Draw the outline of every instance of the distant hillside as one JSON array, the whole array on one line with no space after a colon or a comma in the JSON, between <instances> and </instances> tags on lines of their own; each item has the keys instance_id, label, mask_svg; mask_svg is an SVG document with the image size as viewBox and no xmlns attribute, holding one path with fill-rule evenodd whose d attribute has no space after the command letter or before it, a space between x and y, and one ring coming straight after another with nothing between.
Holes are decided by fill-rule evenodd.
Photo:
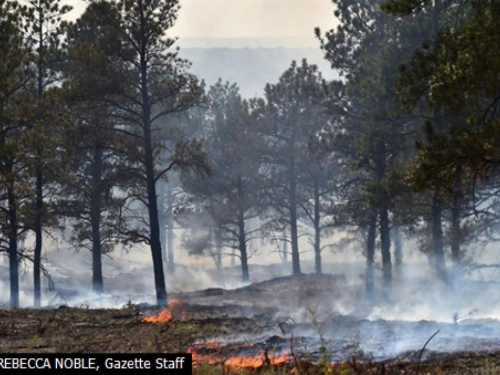
<instances>
[{"instance_id":1,"label":"distant hillside","mask_svg":"<svg viewBox=\"0 0 500 375\"><path fill-rule=\"evenodd\" d=\"M263 89L266 83L276 83L281 75L290 65L293 60L300 62L305 57L308 62L316 64L325 78L330 79L339 77L330 67L319 48L199 48L181 48L180 56L193 62L191 72L205 80L208 85L215 83L219 77L226 81L238 83L241 95L245 98L252 97L263 94Z\"/></svg>"},{"instance_id":2,"label":"distant hillside","mask_svg":"<svg viewBox=\"0 0 500 375\"><path fill-rule=\"evenodd\" d=\"M176 44L182 48L286 48L290 49L299 48L319 48L320 43L315 36L311 34L310 36L296 37L254 37L224 38L213 38L209 37L205 38L199 37L186 37L180 38Z\"/></svg>"}]
</instances>

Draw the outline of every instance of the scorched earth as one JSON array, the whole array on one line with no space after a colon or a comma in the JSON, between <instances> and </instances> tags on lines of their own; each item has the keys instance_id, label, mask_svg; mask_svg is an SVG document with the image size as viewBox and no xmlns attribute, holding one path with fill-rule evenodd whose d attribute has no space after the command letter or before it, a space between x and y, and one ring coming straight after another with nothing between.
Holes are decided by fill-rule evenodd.
<instances>
[{"instance_id":1,"label":"scorched earth","mask_svg":"<svg viewBox=\"0 0 500 375\"><path fill-rule=\"evenodd\" d=\"M129 304L119 309L97 309L61 306L57 308L40 310L24 309L15 311L0 310L1 351L15 353L192 353L195 372L199 374L229 373L233 372L315 374L500 374L500 322L493 318L481 316L481 310L472 308L475 300L469 299L467 304L453 303L442 297L444 305L429 295L429 304L437 304L426 311L429 318L434 312L435 319L419 319L423 304L403 308L396 289L394 300L374 310L374 302L363 298L361 288L346 284L342 277L331 275L304 275L279 278L253 284L234 290L214 289L185 293L171 293L169 305L161 308L144 304ZM453 314L449 311L449 321L442 319L445 306L463 308ZM407 296L408 290L401 289L400 293ZM468 288L478 288L472 282ZM462 309L471 305L470 312ZM466 286L461 293L469 293ZM413 319L409 318L414 308ZM492 306L497 302L491 299ZM398 315L404 319L393 318Z\"/></svg>"}]
</instances>

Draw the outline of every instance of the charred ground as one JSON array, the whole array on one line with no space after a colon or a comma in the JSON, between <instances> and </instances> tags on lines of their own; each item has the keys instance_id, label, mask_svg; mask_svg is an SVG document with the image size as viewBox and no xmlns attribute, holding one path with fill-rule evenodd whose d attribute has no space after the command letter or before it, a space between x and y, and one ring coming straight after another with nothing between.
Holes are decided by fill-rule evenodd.
<instances>
[{"instance_id":1,"label":"charred ground","mask_svg":"<svg viewBox=\"0 0 500 375\"><path fill-rule=\"evenodd\" d=\"M339 314L331 304L326 305L320 301L335 301L349 293L356 293L356 288L338 287L344 284L341 277L333 275L303 275L279 278L252 284L243 288L228 290L214 288L196 292L171 294L171 299L183 302L171 308L172 318L167 322L153 323L145 322L144 317L157 315L161 308L146 304L129 304L117 309L92 309L87 306L75 307L62 306L52 309L0 310L0 349L4 352L26 353L41 352L76 353L193 352L198 374L220 372L224 362L228 371L264 372L271 369L299 374L321 373L338 374L500 374L500 323L494 319L474 319L467 317L455 322L385 320L367 316L368 303L361 298L358 306L348 314ZM438 331L423 351L424 343ZM326 366L326 360L333 365Z\"/></svg>"}]
</instances>

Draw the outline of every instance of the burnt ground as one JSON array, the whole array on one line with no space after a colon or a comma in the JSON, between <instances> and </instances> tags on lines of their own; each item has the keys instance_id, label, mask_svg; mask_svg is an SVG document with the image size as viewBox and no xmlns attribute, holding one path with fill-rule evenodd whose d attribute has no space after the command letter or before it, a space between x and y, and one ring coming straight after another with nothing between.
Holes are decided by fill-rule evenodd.
<instances>
[{"instance_id":1,"label":"burnt ground","mask_svg":"<svg viewBox=\"0 0 500 375\"><path fill-rule=\"evenodd\" d=\"M5 353L35 353L46 352L69 353L101 353L192 352L196 363L196 371L201 374L220 374L221 363L225 363L230 370L262 373L267 364L272 364L283 373L310 374L500 374L500 321L487 318L474 318L471 314L448 322L427 320L385 320L369 314L369 303L359 296L356 288L349 289L343 277L332 275L304 275L278 278L231 290L213 288L190 293L172 293L170 298L182 300L182 304L173 307L171 321L156 323L144 322L144 317L156 315L162 309L146 304L129 304L117 309L91 309L86 306L43 309L0 310L0 350ZM340 314L339 305L348 310ZM359 302L348 306L347 300ZM432 337L423 351L424 345Z\"/></svg>"}]
</instances>

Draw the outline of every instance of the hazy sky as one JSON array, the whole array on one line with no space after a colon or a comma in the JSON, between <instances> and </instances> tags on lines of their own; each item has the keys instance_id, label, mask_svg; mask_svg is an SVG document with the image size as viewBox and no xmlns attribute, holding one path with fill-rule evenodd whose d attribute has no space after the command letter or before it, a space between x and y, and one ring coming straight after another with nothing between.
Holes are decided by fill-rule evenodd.
<instances>
[{"instance_id":1,"label":"hazy sky","mask_svg":"<svg viewBox=\"0 0 500 375\"><path fill-rule=\"evenodd\" d=\"M330 29L335 26L334 9L331 0L180 0L181 8L176 25L170 32L170 36L178 36L182 41L182 38L198 38L202 37L217 38L307 37L314 43L314 28L319 26L323 30ZM62 2L72 5L75 9L71 14L76 17L84 8L85 4L83 0L67 0Z\"/></svg>"},{"instance_id":2,"label":"hazy sky","mask_svg":"<svg viewBox=\"0 0 500 375\"><path fill-rule=\"evenodd\" d=\"M181 0L181 9L177 23L173 31L181 37L284 37L307 36L313 35L313 31L316 26L324 27L331 27L334 19L332 2L328 0L187 0Z\"/></svg>"}]
</instances>

